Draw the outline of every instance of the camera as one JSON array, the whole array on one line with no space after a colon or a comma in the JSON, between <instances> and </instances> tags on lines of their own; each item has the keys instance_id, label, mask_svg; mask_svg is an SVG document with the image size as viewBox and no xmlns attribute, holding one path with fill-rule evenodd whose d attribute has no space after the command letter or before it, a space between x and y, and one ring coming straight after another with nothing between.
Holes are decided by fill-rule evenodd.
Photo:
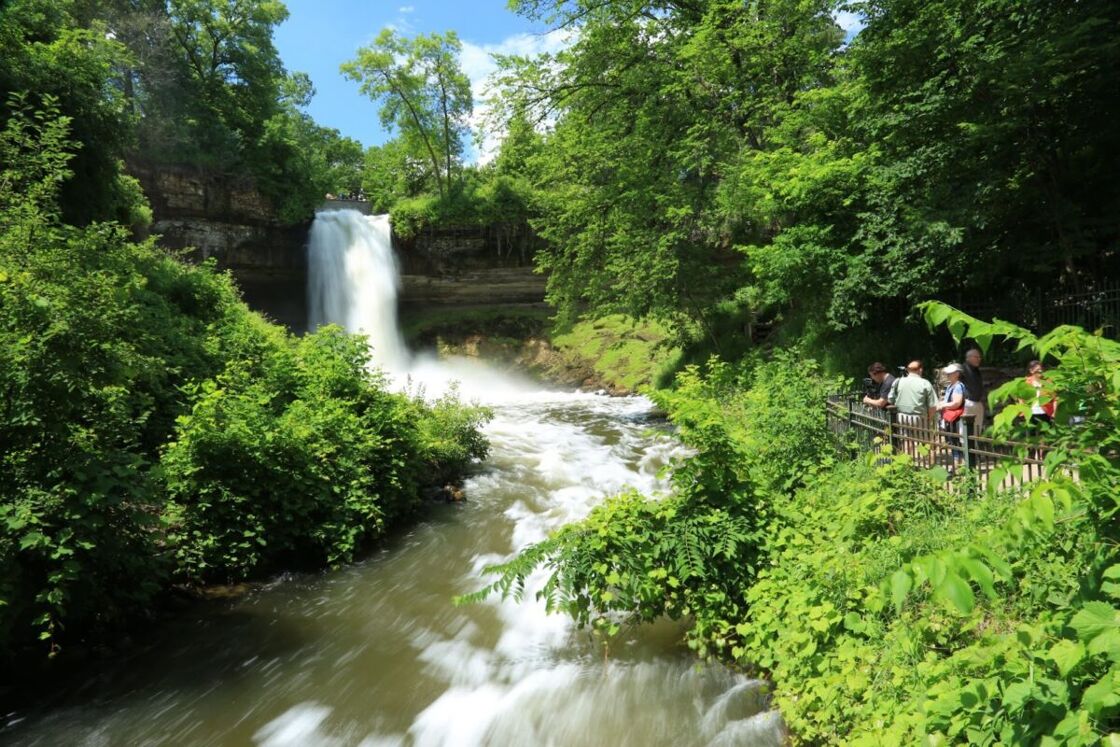
<instances>
[{"instance_id":1,"label":"camera","mask_svg":"<svg viewBox=\"0 0 1120 747\"><path fill-rule=\"evenodd\" d=\"M876 382L871 377L866 377L862 379L864 397L865 396L874 399L878 399L880 390L880 384Z\"/></svg>"}]
</instances>

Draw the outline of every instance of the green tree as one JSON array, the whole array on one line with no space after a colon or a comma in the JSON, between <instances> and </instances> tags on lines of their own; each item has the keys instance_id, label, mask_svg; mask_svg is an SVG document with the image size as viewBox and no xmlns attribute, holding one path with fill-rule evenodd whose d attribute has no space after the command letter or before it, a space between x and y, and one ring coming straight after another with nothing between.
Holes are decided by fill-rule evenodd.
<instances>
[{"instance_id":1,"label":"green tree","mask_svg":"<svg viewBox=\"0 0 1120 747\"><path fill-rule=\"evenodd\" d=\"M410 155L406 146L401 138L393 138L382 145L372 146L365 151L362 178L362 186L375 211L383 213L388 212L399 199L419 196L430 186L429 171L425 166L426 161Z\"/></svg>"},{"instance_id":2,"label":"green tree","mask_svg":"<svg viewBox=\"0 0 1120 747\"><path fill-rule=\"evenodd\" d=\"M441 198L450 194L454 170L461 154L473 103L469 80L462 72L457 58L462 46L455 33L419 35L410 40L387 28L383 30L372 44L359 50L356 58L340 67L347 77L360 83L362 93L381 103L380 116L383 126L395 128L409 152L426 161Z\"/></svg>"},{"instance_id":3,"label":"green tree","mask_svg":"<svg viewBox=\"0 0 1120 747\"><path fill-rule=\"evenodd\" d=\"M282 219L294 223L307 219L327 193L355 192L361 187L364 153L360 142L341 136L337 129L321 127L303 110L315 93L309 77L302 73L295 73L287 76L280 86L279 111L266 121L261 139L254 153L254 169L258 187L272 198Z\"/></svg>"},{"instance_id":4,"label":"green tree","mask_svg":"<svg viewBox=\"0 0 1120 747\"><path fill-rule=\"evenodd\" d=\"M138 188L125 174L120 160L134 137L134 122L116 72L130 62L129 50L113 38L104 22L83 23L78 2L48 2L44 0L13 0L0 6L0 126L12 115L9 94L26 92L36 97L51 97L60 114L69 117L70 135L78 147L69 166L76 175L62 186L61 207L67 220L81 225L94 220L118 219L127 223L142 222L142 206L137 200ZM31 104L41 108L46 98L41 98Z\"/></svg>"},{"instance_id":5,"label":"green tree","mask_svg":"<svg viewBox=\"0 0 1120 747\"><path fill-rule=\"evenodd\" d=\"M277 0L168 0L169 32L183 66L185 96L181 102L192 126L189 135L199 151L214 163L242 155L242 148L250 149L259 141L266 123L279 106L279 89L284 77L283 68L272 41L272 29L287 17L285 5Z\"/></svg>"},{"instance_id":6,"label":"green tree","mask_svg":"<svg viewBox=\"0 0 1120 747\"><path fill-rule=\"evenodd\" d=\"M549 273L549 296L566 319L588 305L598 313L619 311L635 316L653 314L695 325L718 347L719 341L714 304L747 283L746 269L734 245L744 237L757 234L756 226L736 221L716 198L731 161L744 151L771 148L768 132L800 91L827 83L832 57L843 40L826 3L582 3L518 3L523 12L551 17L555 23L579 26L574 45L556 55L535 60L502 58L505 108L537 120L557 120L536 163L542 188L542 216L533 224L549 244L537 260Z\"/></svg>"},{"instance_id":7,"label":"green tree","mask_svg":"<svg viewBox=\"0 0 1120 747\"><path fill-rule=\"evenodd\" d=\"M1120 187L1113 175L1120 164L1120 132L1106 123L1120 118L1120 99L1112 72L1120 62L1115 30L1120 22L1120 6L1106 0L1075 2L941 0L925 3L896 0L874 0L855 4L868 23L853 43L850 54L868 103L852 128L877 154L870 208L858 235L864 252L902 260L891 265L915 264L919 246L938 260L925 274L933 286L1004 291L1015 284L1083 286L1096 276L1119 269L1109 258L1120 236L1110 218L1120 206Z\"/></svg>"}]
</instances>

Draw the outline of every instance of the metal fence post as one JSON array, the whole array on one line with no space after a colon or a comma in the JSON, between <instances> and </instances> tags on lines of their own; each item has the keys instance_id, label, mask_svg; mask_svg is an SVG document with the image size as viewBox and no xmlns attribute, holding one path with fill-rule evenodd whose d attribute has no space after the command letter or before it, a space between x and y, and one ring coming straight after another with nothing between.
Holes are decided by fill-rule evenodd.
<instances>
[{"instance_id":1,"label":"metal fence post","mask_svg":"<svg viewBox=\"0 0 1120 747\"><path fill-rule=\"evenodd\" d=\"M970 440L972 436L972 429L970 426L972 415L962 415L961 419L961 427L963 431L960 436L962 455L962 462L966 467L971 466L970 453Z\"/></svg>"},{"instance_id":2,"label":"metal fence post","mask_svg":"<svg viewBox=\"0 0 1120 747\"><path fill-rule=\"evenodd\" d=\"M886 410L887 416L887 421L888 439L893 453L897 454L901 445L897 433L897 411L891 407Z\"/></svg>"}]
</instances>

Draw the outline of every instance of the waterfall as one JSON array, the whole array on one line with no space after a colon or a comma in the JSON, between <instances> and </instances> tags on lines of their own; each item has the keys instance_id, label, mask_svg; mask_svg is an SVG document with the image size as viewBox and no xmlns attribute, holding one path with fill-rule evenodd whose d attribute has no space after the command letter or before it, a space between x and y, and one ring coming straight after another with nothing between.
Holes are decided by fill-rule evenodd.
<instances>
[{"instance_id":1,"label":"waterfall","mask_svg":"<svg viewBox=\"0 0 1120 747\"><path fill-rule=\"evenodd\" d=\"M313 331L323 325L335 323L352 332L367 335L371 346L373 363L394 373L406 370L409 364L409 356L397 325L397 298L399 287L399 274L391 243L389 215L366 216L355 210L336 210L318 212L311 228L308 249L309 328Z\"/></svg>"},{"instance_id":2,"label":"waterfall","mask_svg":"<svg viewBox=\"0 0 1120 747\"><path fill-rule=\"evenodd\" d=\"M397 297L400 284L398 268L391 246L389 215L365 216L354 209L319 211L311 227L308 250L309 329L313 331L324 324L338 324L348 331L366 335L372 349L372 363L389 373L390 380L400 387L416 387L415 392L431 398L438 397L453 389L464 398L491 402L535 397L541 388L510 372L499 372L478 360L459 358L438 359L430 354L412 354L406 347L397 323Z\"/></svg>"},{"instance_id":3,"label":"waterfall","mask_svg":"<svg viewBox=\"0 0 1120 747\"><path fill-rule=\"evenodd\" d=\"M396 325L397 277L386 216L369 218L350 210L320 213L313 224L309 248L311 327L333 322L368 335L378 363L390 369L396 384L431 397L450 389L490 405L495 417L485 426L492 454L462 485L470 500L434 511L388 553L343 569L268 586L196 621L184 620L166 631L158 645L98 668L79 692L55 699L31 718L5 711L0 721L0 741L25 745L61 744L252 743L265 747L332 747L345 744L444 747L463 745L705 744L768 747L784 743L780 717L768 708L763 683L720 666L698 667L678 646L683 629L667 619L620 637L609 658L565 616L549 614L534 594L548 582L549 568L538 569L527 582L524 603L492 597L476 605L452 606L449 599L493 581L482 569L511 560L517 551L586 516L608 495L633 490L660 496L672 488L665 468L688 455L681 445L659 428L650 400L549 391L475 361L408 354Z\"/></svg>"}]
</instances>

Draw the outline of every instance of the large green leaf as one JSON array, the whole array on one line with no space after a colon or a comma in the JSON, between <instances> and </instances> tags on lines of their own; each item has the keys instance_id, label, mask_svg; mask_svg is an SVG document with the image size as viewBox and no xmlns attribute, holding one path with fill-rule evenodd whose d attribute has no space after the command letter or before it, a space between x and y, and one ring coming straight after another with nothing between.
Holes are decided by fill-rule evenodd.
<instances>
[{"instance_id":1,"label":"large green leaf","mask_svg":"<svg viewBox=\"0 0 1120 747\"><path fill-rule=\"evenodd\" d=\"M913 585L913 580L911 576L907 571L900 569L893 574L890 581L892 600L897 611L900 610L905 599Z\"/></svg>"},{"instance_id":2,"label":"large green leaf","mask_svg":"<svg viewBox=\"0 0 1120 747\"><path fill-rule=\"evenodd\" d=\"M966 614L971 612L975 605L974 594L969 584L958 575L952 572L947 572L942 582L936 589L938 596L948 601L960 612Z\"/></svg>"},{"instance_id":3,"label":"large green leaf","mask_svg":"<svg viewBox=\"0 0 1120 747\"><path fill-rule=\"evenodd\" d=\"M1061 676L1066 677L1072 669L1082 661L1086 653L1084 643L1064 639L1055 644L1048 652L1049 656L1055 663Z\"/></svg>"},{"instance_id":4,"label":"large green leaf","mask_svg":"<svg viewBox=\"0 0 1120 747\"><path fill-rule=\"evenodd\" d=\"M1086 689L1082 695L1081 707L1085 709L1096 718L1101 718L1114 712L1120 704L1120 666L1113 666L1101 679Z\"/></svg>"},{"instance_id":5,"label":"large green leaf","mask_svg":"<svg viewBox=\"0 0 1120 747\"><path fill-rule=\"evenodd\" d=\"M1069 625L1077 632L1079 640L1088 643L1098 636L1120 627L1120 612L1108 603L1096 601L1086 603L1082 609L1074 615Z\"/></svg>"}]
</instances>

